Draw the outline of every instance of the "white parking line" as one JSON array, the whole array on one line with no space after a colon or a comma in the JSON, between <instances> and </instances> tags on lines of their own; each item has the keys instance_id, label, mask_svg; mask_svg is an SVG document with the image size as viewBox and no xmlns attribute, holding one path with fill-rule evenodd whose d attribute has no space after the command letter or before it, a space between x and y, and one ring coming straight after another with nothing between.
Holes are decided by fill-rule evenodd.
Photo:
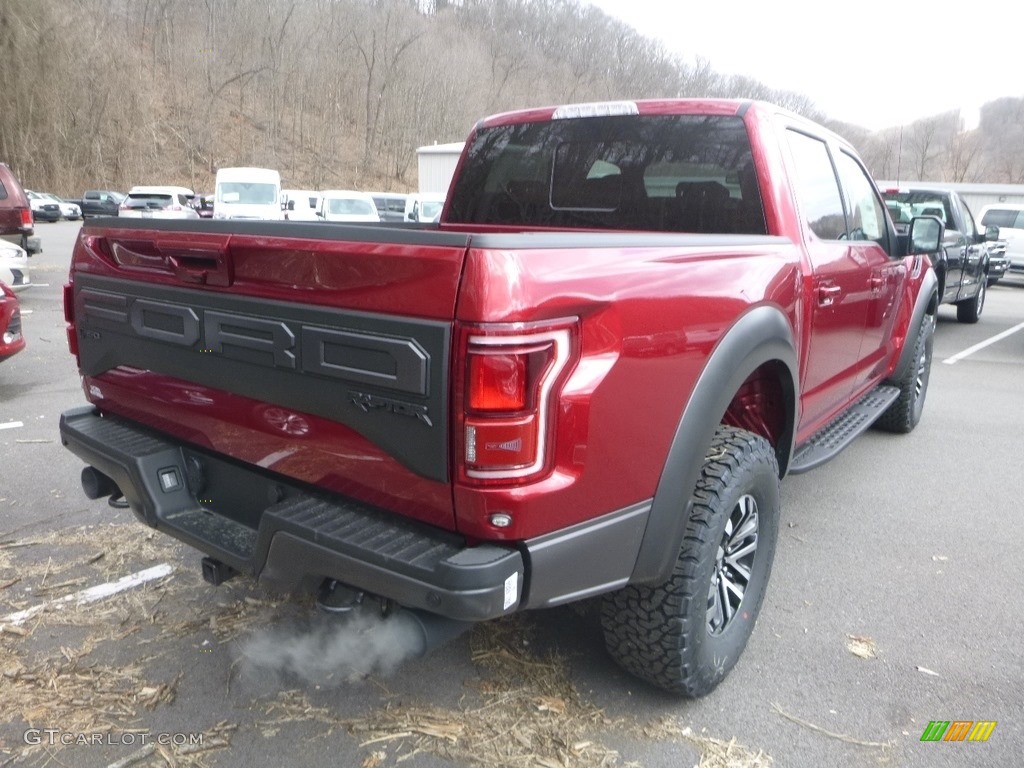
<instances>
[{"instance_id":1,"label":"white parking line","mask_svg":"<svg viewBox=\"0 0 1024 768\"><path fill-rule=\"evenodd\" d=\"M13 422L0 423L0 430L17 428L24 427L23 422L19 421L11 421Z\"/></svg>"},{"instance_id":2,"label":"white parking line","mask_svg":"<svg viewBox=\"0 0 1024 768\"><path fill-rule=\"evenodd\" d=\"M97 601L142 584L169 575L175 569L169 564L165 563L124 577L114 582L110 582L86 589L0 618L0 633L6 624L17 626L41 611L71 603L79 606Z\"/></svg>"},{"instance_id":3,"label":"white parking line","mask_svg":"<svg viewBox=\"0 0 1024 768\"><path fill-rule=\"evenodd\" d=\"M1016 326L996 335L965 350L949 358L942 360L944 364L951 365L990 345L995 343L1021 330L1024 330L1024 322Z\"/></svg>"}]
</instances>

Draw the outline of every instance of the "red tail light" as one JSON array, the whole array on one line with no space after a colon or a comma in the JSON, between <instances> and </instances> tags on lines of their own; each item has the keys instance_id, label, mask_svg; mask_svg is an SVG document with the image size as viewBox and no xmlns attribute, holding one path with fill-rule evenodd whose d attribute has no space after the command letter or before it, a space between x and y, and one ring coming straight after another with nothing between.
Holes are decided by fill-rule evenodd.
<instances>
[{"instance_id":1,"label":"red tail light","mask_svg":"<svg viewBox=\"0 0 1024 768\"><path fill-rule=\"evenodd\" d=\"M68 282L63 286L64 317L67 324L66 330L69 349L72 355L78 358L78 352L77 333L74 321L74 288L73 283Z\"/></svg>"},{"instance_id":2,"label":"red tail light","mask_svg":"<svg viewBox=\"0 0 1024 768\"><path fill-rule=\"evenodd\" d=\"M21 219L20 228L22 229L31 230L33 227L33 216L30 208L20 209L20 221Z\"/></svg>"},{"instance_id":3,"label":"red tail light","mask_svg":"<svg viewBox=\"0 0 1024 768\"><path fill-rule=\"evenodd\" d=\"M516 411L526 408L527 388L527 368L530 361L527 354L478 354L469 356L469 380L468 407L470 411L490 412L497 411Z\"/></svg>"},{"instance_id":4,"label":"red tail light","mask_svg":"<svg viewBox=\"0 0 1024 768\"><path fill-rule=\"evenodd\" d=\"M462 344L466 362L460 417L460 465L462 478L469 482L489 484L537 478L551 469L554 405L559 387L574 356L573 344L576 321L572 319L538 325L511 324L474 326L463 329Z\"/></svg>"}]
</instances>

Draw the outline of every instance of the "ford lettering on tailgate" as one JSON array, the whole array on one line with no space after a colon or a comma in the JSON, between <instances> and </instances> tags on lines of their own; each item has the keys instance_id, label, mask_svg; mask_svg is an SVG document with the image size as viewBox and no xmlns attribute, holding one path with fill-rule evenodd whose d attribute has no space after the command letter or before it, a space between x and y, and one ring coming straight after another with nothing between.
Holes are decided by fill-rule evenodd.
<instances>
[{"instance_id":1,"label":"ford lettering on tailgate","mask_svg":"<svg viewBox=\"0 0 1024 768\"><path fill-rule=\"evenodd\" d=\"M445 322L413 320L161 286L79 274L75 284L75 315L83 374L97 376L119 365L130 365L319 415L348 425L382 447L412 469L432 479L447 480L445 372L451 331Z\"/></svg>"}]
</instances>

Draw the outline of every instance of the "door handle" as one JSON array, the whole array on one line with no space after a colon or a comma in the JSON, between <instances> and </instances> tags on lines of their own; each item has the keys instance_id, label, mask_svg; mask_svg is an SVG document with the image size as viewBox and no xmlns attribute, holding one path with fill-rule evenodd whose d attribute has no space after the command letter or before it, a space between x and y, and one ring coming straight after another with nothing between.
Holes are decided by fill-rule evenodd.
<instances>
[{"instance_id":1,"label":"door handle","mask_svg":"<svg viewBox=\"0 0 1024 768\"><path fill-rule=\"evenodd\" d=\"M818 300L819 306L832 306L842 293L841 287L832 285L834 286L818 286Z\"/></svg>"}]
</instances>

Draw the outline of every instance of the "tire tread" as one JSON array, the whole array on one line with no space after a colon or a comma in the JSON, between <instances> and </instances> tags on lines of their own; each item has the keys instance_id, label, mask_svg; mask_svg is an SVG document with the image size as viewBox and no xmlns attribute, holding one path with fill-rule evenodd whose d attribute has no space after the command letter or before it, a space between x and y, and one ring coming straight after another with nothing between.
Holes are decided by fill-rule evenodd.
<instances>
[{"instance_id":1,"label":"tire tread","mask_svg":"<svg viewBox=\"0 0 1024 768\"><path fill-rule=\"evenodd\" d=\"M689 697L704 695L716 686L736 661L733 657L722 667L709 667L700 663L694 648L700 633L706 633L705 609L692 610L694 601L706 601L709 584L705 576L706 568L700 553L719 543L710 541L717 527L715 518L722 513L723 500L732 490L731 484L750 467L770 466L778 485L778 466L774 451L765 439L748 431L721 425L710 444L696 489L680 552L672 572L665 582L656 586L632 585L605 596L602 607L602 623L608 652L626 671L663 689ZM750 607L755 615L761 601ZM777 514L777 510L765 510L769 514Z\"/></svg>"}]
</instances>

